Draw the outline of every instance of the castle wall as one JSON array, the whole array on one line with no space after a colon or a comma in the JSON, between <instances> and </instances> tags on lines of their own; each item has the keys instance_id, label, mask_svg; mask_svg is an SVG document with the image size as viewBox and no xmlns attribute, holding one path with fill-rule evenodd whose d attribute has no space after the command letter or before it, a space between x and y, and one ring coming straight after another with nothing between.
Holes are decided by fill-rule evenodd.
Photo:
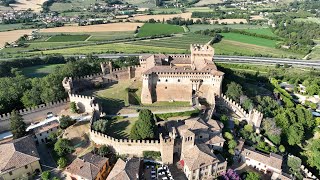
<instances>
[{"instance_id":1,"label":"castle wall","mask_svg":"<svg viewBox=\"0 0 320 180\"><path fill-rule=\"evenodd\" d=\"M61 112L63 110L68 108L69 104L67 98L63 100L59 101L40 105L32 108L30 108L19 110L19 112L22 116L23 119L26 124L29 124L43 120L47 117L47 112L52 112L53 114L57 114ZM10 130L10 113L6 113L8 114L4 114L0 115L0 132L6 131Z\"/></svg>"},{"instance_id":2,"label":"castle wall","mask_svg":"<svg viewBox=\"0 0 320 180\"><path fill-rule=\"evenodd\" d=\"M79 95L73 94L69 94L70 103L71 102L75 102L80 112L84 112L91 113L95 110L100 110L100 109L99 105L94 102L94 97L88 96Z\"/></svg>"}]
</instances>

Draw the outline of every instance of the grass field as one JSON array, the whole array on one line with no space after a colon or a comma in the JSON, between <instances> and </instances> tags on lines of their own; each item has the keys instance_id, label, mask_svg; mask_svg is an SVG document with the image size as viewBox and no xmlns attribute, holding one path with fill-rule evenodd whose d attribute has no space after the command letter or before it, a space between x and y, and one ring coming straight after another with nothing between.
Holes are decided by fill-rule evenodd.
<instances>
[{"instance_id":1,"label":"grass field","mask_svg":"<svg viewBox=\"0 0 320 180\"><path fill-rule=\"evenodd\" d=\"M56 35L51 37L46 41L49 42L65 42L80 41L84 41L90 37L90 35Z\"/></svg>"},{"instance_id":2,"label":"grass field","mask_svg":"<svg viewBox=\"0 0 320 180\"><path fill-rule=\"evenodd\" d=\"M313 17L310 17L306 18L298 18L294 19L295 21L308 22L320 23L320 18Z\"/></svg>"},{"instance_id":3,"label":"grass field","mask_svg":"<svg viewBox=\"0 0 320 180\"><path fill-rule=\"evenodd\" d=\"M98 3L105 4L104 1L96 0L73 0L66 3L56 2L51 5L53 6L50 6L50 10L53 11L61 12L73 10L71 11L83 11L84 8L88 8L91 4Z\"/></svg>"},{"instance_id":4,"label":"grass field","mask_svg":"<svg viewBox=\"0 0 320 180\"><path fill-rule=\"evenodd\" d=\"M192 25L187 27L189 28L191 32L200 31L198 30L213 29L218 28L229 27L235 29L256 29L267 28L267 26L254 25L242 24L232 24L224 25L214 24L210 25L196 24L197 25Z\"/></svg>"},{"instance_id":5,"label":"grass field","mask_svg":"<svg viewBox=\"0 0 320 180\"><path fill-rule=\"evenodd\" d=\"M43 54L62 54L66 55L79 54L102 53L185 53L186 49L171 48L161 47L152 47L144 45L137 45L121 43L114 43L112 44L92 45L79 47L69 48L54 50L42 51ZM32 55L40 54L40 52L31 52L27 54L34 54Z\"/></svg>"},{"instance_id":6,"label":"grass field","mask_svg":"<svg viewBox=\"0 0 320 180\"><path fill-rule=\"evenodd\" d=\"M250 44L234 41L223 39L222 41L218 43L213 45L216 54L227 55L242 55L253 56L259 54L264 55L262 56L282 57L289 57L302 58L305 56L300 54L282 50L280 49L272 48L264 46L261 46Z\"/></svg>"},{"instance_id":7,"label":"grass field","mask_svg":"<svg viewBox=\"0 0 320 180\"><path fill-rule=\"evenodd\" d=\"M108 121L107 130L107 135L111 136L115 138L121 139L125 138L127 139L129 138L131 129L133 125L138 119L139 118L135 117L133 118L119 118L110 120L106 120Z\"/></svg>"},{"instance_id":8,"label":"grass field","mask_svg":"<svg viewBox=\"0 0 320 180\"><path fill-rule=\"evenodd\" d=\"M263 28L259 29L246 29L245 31L258 34L265 35L273 37L277 37L278 36L274 34L270 28Z\"/></svg>"},{"instance_id":9,"label":"grass field","mask_svg":"<svg viewBox=\"0 0 320 180\"><path fill-rule=\"evenodd\" d=\"M181 8L153 8L152 10L153 14L163 14L174 13L176 14L181 13Z\"/></svg>"},{"instance_id":10,"label":"grass field","mask_svg":"<svg viewBox=\"0 0 320 180\"><path fill-rule=\"evenodd\" d=\"M242 43L246 43L255 45L267 47L274 48L277 42L278 41L263 38L251 36L241 34L237 33L221 33L221 35L225 36L222 38L228 40L237 41Z\"/></svg>"},{"instance_id":11,"label":"grass field","mask_svg":"<svg viewBox=\"0 0 320 180\"><path fill-rule=\"evenodd\" d=\"M63 64L53 64L51 65L41 65L29 67L23 68L21 69L23 74L28 77L32 77L30 78L37 77L43 77L53 72L55 68L60 67L58 66L63 66Z\"/></svg>"},{"instance_id":12,"label":"grass field","mask_svg":"<svg viewBox=\"0 0 320 180\"><path fill-rule=\"evenodd\" d=\"M90 41L104 41L117 40L129 38L133 38L134 36L134 32L132 31L127 31L129 32L124 31L122 32L104 32L90 33L91 37L87 40Z\"/></svg>"},{"instance_id":13,"label":"grass field","mask_svg":"<svg viewBox=\"0 0 320 180\"><path fill-rule=\"evenodd\" d=\"M24 26L22 23L17 23L19 24L0 24L0 31L6 31L20 29Z\"/></svg>"},{"instance_id":14,"label":"grass field","mask_svg":"<svg viewBox=\"0 0 320 180\"><path fill-rule=\"evenodd\" d=\"M124 2L126 2L130 4L135 5L141 8L155 8L156 6L155 0L124 0Z\"/></svg>"},{"instance_id":15,"label":"grass field","mask_svg":"<svg viewBox=\"0 0 320 180\"><path fill-rule=\"evenodd\" d=\"M140 29L137 36L140 37L145 37L157 35L168 35L178 33L183 33L184 31L183 27L174 25L157 23L145 23Z\"/></svg>"},{"instance_id":16,"label":"grass field","mask_svg":"<svg viewBox=\"0 0 320 180\"><path fill-rule=\"evenodd\" d=\"M320 45L319 44L315 46L311 52L309 56L309 58L313 59L320 60Z\"/></svg>"}]
</instances>

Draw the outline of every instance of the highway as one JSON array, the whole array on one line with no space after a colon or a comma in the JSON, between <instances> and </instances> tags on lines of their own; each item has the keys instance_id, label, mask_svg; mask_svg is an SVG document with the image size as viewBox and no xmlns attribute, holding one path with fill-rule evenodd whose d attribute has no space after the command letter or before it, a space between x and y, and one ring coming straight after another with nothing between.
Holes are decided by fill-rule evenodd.
<instances>
[{"instance_id":1,"label":"highway","mask_svg":"<svg viewBox=\"0 0 320 180\"><path fill-rule=\"evenodd\" d=\"M258 57L238 56L233 56L215 55L213 59L215 61L213 62L226 63L240 63L261 64L267 64L271 65L278 64L282 65L287 64L296 67L307 67L320 69L320 60L302 60L294 59L278 58ZM122 57L135 56L144 55L142 54L97 54L99 55L94 55L100 58L107 58L109 59ZM78 56L81 58L81 57L85 57L83 54L82 56Z\"/></svg>"}]
</instances>

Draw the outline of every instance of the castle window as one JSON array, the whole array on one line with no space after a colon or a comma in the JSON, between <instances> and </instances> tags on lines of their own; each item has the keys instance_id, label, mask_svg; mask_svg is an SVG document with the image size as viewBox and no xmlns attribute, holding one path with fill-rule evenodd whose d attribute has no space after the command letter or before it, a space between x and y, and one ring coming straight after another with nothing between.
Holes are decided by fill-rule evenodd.
<instances>
[{"instance_id":1,"label":"castle window","mask_svg":"<svg viewBox=\"0 0 320 180\"><path fill-rule=\"evenodd\" d=\"M159 82L162 80L158 79L158 83Z\"/></svg>"},{"instance_id":2,"label":"castle window","mask_svg":"<svg viewBox=\"0 0 320 180\"><path fill-rule=\"evenodd\" d=\"M180 82L180 79L178 79L178 82Z\"/></svg>"},{"instance_id":3,"label":"castle window","mask_svg":"<svg viewBox=\"0 0 320 180\"><path fill-rule=\"evenodd\" d=\"M168 79L166 79L165 82L168 82Z\"/></svg>"},{"instance_id":4,"label":"castle window","mask_svg":"<svg viewBox=\"0 0 320 180\"><path fill-rule=\"evenodd\" d=\"M167 87L164 88L167 89Z\"/></svg>"}]
</instances>

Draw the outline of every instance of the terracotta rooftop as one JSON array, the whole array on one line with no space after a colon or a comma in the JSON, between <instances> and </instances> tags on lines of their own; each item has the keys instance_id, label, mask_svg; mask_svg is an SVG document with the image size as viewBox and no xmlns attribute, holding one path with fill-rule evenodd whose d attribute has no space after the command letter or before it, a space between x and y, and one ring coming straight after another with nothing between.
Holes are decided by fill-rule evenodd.
<instances>
[{"instance_id":1,"label":"terracotta rooftop","mask_svg":"<svg viewBox=\"0 0 320 180\"><path fill-rule=\"evenodd\" d=\"M40 160L38 152L35 144L33 138L29 136L27 136L20 138L12 141L12 142L0 145L0 174L17 169L24 166L36 161Z\"/></svg>"},{"instance_id":2,"label":"terracotta rooftop","mask_svg":"<svg viewBox=\"0 0 320 180\"><path fill-rule=\"evenodd\" d=\"M139 176L140 162L141 162L139 159L135 158L131 159L126 162L125 162L120 158L119 158L116 163L109 175L108 174L107 180L128 180L137 179L138 174Z\"/></svg>"},{"instance_id":3,"label":"terracotta rooftop","mask_svg":"<svg viewBox=\"0 0 320 180\"><path fill-rule=\"evenodd\" d=\"M57 121L50 121L52 122L43 125L35 129L34 128L34 133L37 134L48 131L49 130L53 128L56 128L60 126L59 122Z\"/></svg>"},{"instance_id":4,"label":"terracotta rooftop","mask_svg":"<svg viewBox=\"0 0 320 180\"><path fill-rule=\"evenodd\" d=\"M206 143L207 144L214 144L223 142L226 140L220 135L215 135L211 137Z\"/></svg>"},{"instance_id":5,"label":"terracotta rooftop","mask_svg":"<svg viewBox=\"0 0 320 180\"><path fill-rule=\"evenodd\" d=\"M173 64L191 64L191 59L187 57L174 57L172 61L170 62Z\"/></svg>"},{"instance_id":6,"label":"terracotta rooftop","mask_svg":"<svg viewBox=\"0 0 320 180\"><path fill-rule=\"evenodd\" d=\"M87 154L80 158L75 159L65 170L65 171L71 173L69 174L74 174L86 179L95 179L99 172L106 163L107 163L108 160L109 159L104 157L90 153Z\"/></svg>"},{"instance_id":7,"label":"terracotta rooftop","mask_svg":"<svg viewBox=\"0 0 320 180\"><path fill-rule=\"evenodd\" d=\"M244 148L241 154L247 158L252 159L267 165L274 168L281 170L282 162L282 156L273 153L267 154L261 153L252 149L248 148Z\"/></svg>"},{"instance_id":8,"label":"terracotta rooftop","mask_svg":"<svg viewBox=\"0 0 320 180\"><path fill-rule=\"evenodd\" d=\"M195 170L200 168L201 167L210 165L215 163L219 161L215 155L211 152L207 145L203 144L198 144L187 150L185 151L187 152L183 152L183 157L182 155L185 164L189 169L190 170Z\"/></svg>"}]
</instances>

